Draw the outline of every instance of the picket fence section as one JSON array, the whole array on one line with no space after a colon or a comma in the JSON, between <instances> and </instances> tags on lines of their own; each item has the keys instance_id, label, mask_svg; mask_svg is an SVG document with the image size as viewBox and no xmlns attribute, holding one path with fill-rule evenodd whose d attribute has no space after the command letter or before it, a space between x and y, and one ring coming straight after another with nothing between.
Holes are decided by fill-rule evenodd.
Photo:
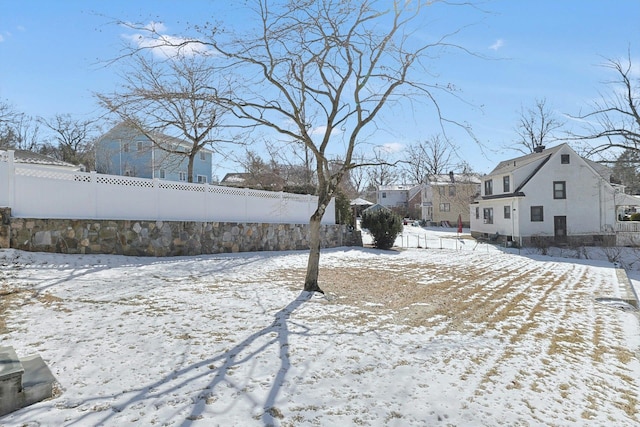
<instances>
[{"instance_id":1,"label":"picket fence section","mask_svg":"<svg viewBox=\"0 0 640 427\"><path fill-rule=\"evenodd\" d=\"M0 206L10 207L13 217L23 218L143 220L260 223L302 224L308 222L317 205L317 196L264 191L222 186L99 174L92 172L72 171L38 165L16 163L13 151L0 151ZM335 224L335 208L332 200L323 218L322 224Z\"/></svg>"}]
</instances>

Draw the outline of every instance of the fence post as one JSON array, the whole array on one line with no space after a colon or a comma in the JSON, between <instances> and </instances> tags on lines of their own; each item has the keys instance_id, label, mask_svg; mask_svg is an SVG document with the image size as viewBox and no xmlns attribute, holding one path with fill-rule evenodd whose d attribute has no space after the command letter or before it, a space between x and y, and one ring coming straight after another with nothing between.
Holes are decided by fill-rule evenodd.
<instances>
[{"instance_id":1,"label":"fence post","mask_svg":"<svg viewBox=\"0 0 640 427\"><path fill-rule=\"evenodd\" d=\"M203 208L204 214L204 218L202 218L202 222L207 222L209 217L209 213L208 215L209 209L209 184L207 181L204 185L204 210Z\"/></svg>"},{"instance_id":2,"label":"fence post","mask_svg":"<svg viewBox=\"0 0 640 427\"><path fill-rule=\"evenodd\" d=\"M282 222L283 220L285 208L284 210L284 195L283 191L280 191L278 195L279 197L279 210L278 208L279 214L279 221Z\"/></svg>"},{"instance_id":3,"label":"fence post","mask_svg":"<svg viewBox=\"0 0 640 427\"><path fill-rule=\"evenodd\" d=\"M98 219L98 198L99 200L97 181L97 171L90 171L90 190L93 196L92 198L93 208L93 219Z\"/></svg>"},{"instance_id":4,"label":"fence post","mask_svg":"<svg viewBox=\"0 0 640 427\"><path fill-rule=\"evenodd\" d=\"M154 199L154 214L156 221L162 220L162 218L160 218L160 199L161 199L160 195L159 178L153 178L152 181L153 185Z\"/></svg>"},{"instance_id":5,"label":"fence post","mask_svg":"<svg viewBox=\"0 0 640 427\"><path fill-rule=\"evenodd\" d=\"M6 187L2 190L6 191L4 202L5 201L7 205L6 207L13 208L15 211L15 175L14 152L13 150L8 150L5 154L6 163L0 170L5 170L5 176L0 177L0 183L6 182ZM3 201L2 197L0 197L0 201ZM1 192L0 196L2 196ZM0 206L2 205L0 202Z\"/></svg>"}]
</instances>

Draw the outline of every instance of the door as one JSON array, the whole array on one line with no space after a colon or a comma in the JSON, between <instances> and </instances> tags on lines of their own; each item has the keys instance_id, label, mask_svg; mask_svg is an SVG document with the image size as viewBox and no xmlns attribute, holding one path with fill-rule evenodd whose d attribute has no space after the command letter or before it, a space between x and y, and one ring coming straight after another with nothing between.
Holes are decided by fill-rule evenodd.
<instances>
[{"instance_id":1,"label":"door","mask_svg":"<svg viewBox=\"0 0 640 427\"><path fill-rule=\"evenodd\" d=\"M567 238L567 233L566 216L554 216L554 237L556 242L566 242Z\"/></svg>"}]
</instances>

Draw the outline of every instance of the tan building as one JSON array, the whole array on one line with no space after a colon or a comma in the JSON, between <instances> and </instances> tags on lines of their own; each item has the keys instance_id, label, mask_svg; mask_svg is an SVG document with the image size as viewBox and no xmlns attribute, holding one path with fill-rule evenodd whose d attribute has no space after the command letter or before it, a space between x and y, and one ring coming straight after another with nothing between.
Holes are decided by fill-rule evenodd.
<instances>
[{"instance_id":1,"label":"tan building","mask_svg":"<svg viewBox=\"0 0 640 427\"><path fill-rule=\"evenodd\" d=\"M481 181L477 176L466 174L453 174L452 172L448 174L431 176L429 183L423 185L421 195L422 200L421 215L424 220L435 225L445 225L456 226L459 215L462 218L463 226L468 227L470 223L470 219L469 204L480 194L481 188Z\"/></svg>"}]
</instances>

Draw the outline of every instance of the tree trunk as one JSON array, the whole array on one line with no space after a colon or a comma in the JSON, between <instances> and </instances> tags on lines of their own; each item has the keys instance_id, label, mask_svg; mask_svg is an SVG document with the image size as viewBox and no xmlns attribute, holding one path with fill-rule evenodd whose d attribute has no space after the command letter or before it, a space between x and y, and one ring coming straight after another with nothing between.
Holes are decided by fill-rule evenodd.
<instances>
[{"instance_id":1,"label":"tree trunk","mask_svg":"<svg viewBox=\"0 0 640 427\"><path fill-rule=\"evenodd\" d=\"M307 270L304 287L304 291L324 293L318 285L319 266L321 243L321 237L320 235L322 215L317 211L310 217L310 238L309 243L310 249L307 267Z\"/></svg>"},{"instance_id":2,"label":"tree trunk","mask_svg":"<svg viewBox=\"0 0 640 427\"><path fill-rule=\"evenodd\" d=\"M194 161L195 153L191 152L188 157L188 169L187 173L188 175L187 179L189 183L190 183L194 182L193 177Z\"/></svg>"}]
</instances>

